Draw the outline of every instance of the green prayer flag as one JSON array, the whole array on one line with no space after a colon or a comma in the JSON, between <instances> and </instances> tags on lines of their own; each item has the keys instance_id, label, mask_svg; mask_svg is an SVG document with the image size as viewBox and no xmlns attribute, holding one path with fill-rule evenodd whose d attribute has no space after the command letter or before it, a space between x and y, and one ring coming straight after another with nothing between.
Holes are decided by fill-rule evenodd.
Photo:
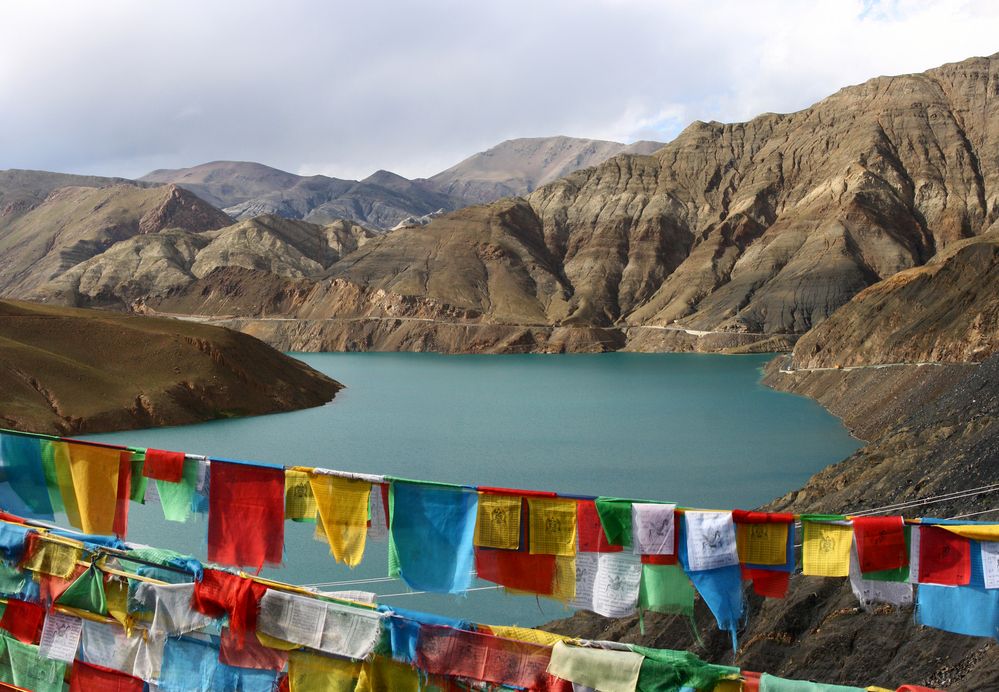
<instances>
[{"instance_id":1,"label":"green prayer flag","mask_svg":"<svg viewBox=\"0 0 999 692\"><path fill-rule=\"evenodd\" d=\"M604 532L609 543L613 545L629 547L632 545L632 505L635 501L627 499L600 497L594 502Z\"/></svg>"},{"instance_id":2,"label":"green prayer flag","mask_svg":"<svg viewBox=\"0 0 999 692\"><path fill-rule=\"evenodd\" d=\"M156 480L157 488L162 506L165 519L169 521L186 522L192 511L192 503L196 490L198 474L198 462L193 459L184 459L182 480L176 484L168 481Z\"/></svg>"},{"instance_id":3,"label":"green prayer flag","mask_svg":"<svg viewBox=\"0 0 999 692\"><path fill-rule=\"evenodd\" d=\"M11 566L0 562L0 594L13 595L21 593L29 577L28 573L15 566Z\"/></svg>"},{"instance_id":4,"label":"green prayer flag","mask_svg":"<svg viewBox=\"0 0 999 692\"><path fill-rule=\"evenodd\" d=\"M62 692L64 688L64 680L67 666L66 662L45 658L40 655L38 646L23 643L7 636L3 636L7 654L5 658L9 665L11 680L3 680L16 686L36 692Z\"/></svg>"},{"instance_id":5,"label":"green prayer flag","mask_svg":"<svg viewBox=\"0 0 999 692\"><path fill-rule=\"evenodd\" d=\"M680 565L661 565L643 564L639 598L639 608L661 613L685 615L692 618L694 611L695 591L693 585Z\"/></svg>"},{"instance_id":6,"label":"green prayer flag","mask_svg":"<svg viewBox=\"0 0 999 692\"><path fill-rule=\"evenodd\" d=\"M145 496L148 479L143 475L143 471L145 460L145 452L133 452L131 461L130 500L141 504L145 504Z\"/></svg>"},{"instance_id":7,"label":"green prayer flag","mask_svg":"<svg viewBox=\"0 0 999 692\"><path fill-rule=\"evenodd\" d=\"M43 471L51 505L54 512L61 512L65 510L60 490L55 461L55 448L51 442L47 440L40 441L40 447Z\"/></svg>"},{"instance_id":8,"label":"green prayer flag","mask_svg":"<svg viewBox=\"0 0 999 692\"><path fill-rule=\"evenodd\" d=\"M764 673L760 680L760 692L864 692L864 688L808 682L808 681L789 680L777 677Z\"/></svg>"},{"instance_id":9,"label":"green prayer flag","mask_svg":"<svg viewBox=\"0 0 999 692\"><path fill-rule=\"evenodd\" d=\"M635 645L629 645L632 651L645 656L640 672L636 692L675 692L684 687L712 690L723 677L739 675L740 669L736 667L718 665L706 663L690 652L648 648Z\"/></svg>"},{"instance_id":10,"label":"green prayer flag","mask_svg":"<svg viewBox=\"0 0 999 692\"><path fill-rule=\"evenodd\" d=\"M96 566L92 565L75 580L59 597L56 601L57 604L74 608L102 615L107 615L107 604L102 575Z\"/></svg>"}]
</instances>

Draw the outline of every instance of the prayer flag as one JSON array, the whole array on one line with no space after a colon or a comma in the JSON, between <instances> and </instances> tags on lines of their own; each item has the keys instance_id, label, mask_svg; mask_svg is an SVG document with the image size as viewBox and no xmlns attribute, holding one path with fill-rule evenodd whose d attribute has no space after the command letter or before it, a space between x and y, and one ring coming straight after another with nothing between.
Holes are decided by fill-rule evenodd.
<instances>
[{"instance_id":1,"label":"prayer flag","mask_svg":"<svg viewBox=\"0 0 999 692\"><path fill-rule=\"evenodd\" d=\"M53 520L53 512L42 457L42 442L36 438L17 435L0 433L0 505L6 510L29 518Z\"/></svg>"},{"instance_id":2,"label":"prayer flag","mask_svg":"<svg viewBox=\"0 0 999 692\"><path fill-rule=\"evenodd\" d=\"M214 569L205 569L201 580L196 582L191 604L198 612L217 618L227 614L229 618L229 625L238 641L242 641L247 633L253 633L256 629L259 603L267 589L264 585L238 575Z\"/></svg>"},{"instance_id":3,"label":"prayer flag","mask_svg":"<svg viewBox=\"0 0 999 692\"><path fill-rule=\"evenodd\" d=\"M556 559L554 555L534 554L517 551L509 551L479 548L475 552L475 567L479 578L498 584L511 589L543 595L551 595L553 592L556 568Z\"/></svg>"},{"instance_id":4,"label":"prayer flag","mask_svg":"<svg viewBox=\"0 0 999 692\"><path fill-rule=\"evenodd\" d=\"M660 613L681 614L691 617L694 611L695 592L691 581L679 565L661 565L643 564L639 600L639 604L642 609Z\"/></svg>"},{"instance_id":5,"label":"prayer flag","mask_svg":"<svg viewBox=\"0 0 999 692\"><path fill-rule=\"evenodd\" d=\"M554 599L564 603L568 603L576 597L577 574L576 569L576 561L575 556L555 556L555 575L551 597Z\"/></svg>"},{"instance_id":6,"label":"prayer flag","mask_svg":"<svg viewBox=\"0 0 999 692\"><path fill-rule=\"evenodd\" d=\"M683 514L686 528L687 570L698 571L738 565L739 559L736 544L736 532L731 512L705 512L688 510Z\"/></svg>"},{"instance_id":7,"label":"prayer flag","mask_svg":"<svg viewBox=\"0 0 999 692\"><path fill-rule=\"evenodd\" d=\"M790 680L777 677L765 673L761 675L759 688L760 692L865 692L864 688L816 683L805 681Z\"/></svg>"},{"instance_id":8,"label":"prayer flag","mask_svg":"<svg viewBox=\"0 0 999 692\"><path fill-rule=\"evenodd\" d=\"M63 688L66 665L65 661L53 660L42 657L39 653L39 647L25 643L9 637L3 637L3 642L6 647L7 655L12 675L12 683L18 687L35 692L62 692Z\"/></svg>"},{"instance_id":9,"label":"prayer flag","mask_svg":"<svg viewBox=\"0 0 999 692\"><path fill-rule=\"evenodd\" d=\"M362 668L358 681L356 692L421 692L421 676L419 671L415 668L382 656L374 656L366 662Z\"/></svg>"},{"instance_id":10,"label":"prayer flag","mask_svg":"<svg viewBox=\"0 0 999 692\"><path fill-rule=\"evenodd\" d=\"M849 575L850 549L853 538L853 530L851 526L810 520L803 517L803 574L813 576L839 577Z\"/></svg>"},{"instance_id":11,"label":"prayer flag","mask_svg":"<svg viewBox=\"0 0 999 692\"><path fill-rule=\"evenodd\" d=\"M40 637L39 652L42 657L72 663L76 657L82 631L82 619L53 610L47 613Z\"/></svg>"},{"instance_id":12,"label":"prayer flag","mask_svg":"<svg viewBox=\"0 0 999 692\"><path fill-rule=\"evenodd\" d=\"M377 611L345 606L299 595L268 589L261 600L258 622L258 630L269 636L333 654L358 659L368 657L380 637L382 615Z\"/></svg>"},{"instance_id":13,"label":"prayer flag","mask_svg":"<svg viewBox=\"0 0 999 692\"><path fill-rule=\"evenodd\" d=\"M418 666L430 674L443 675L537 690L544 682L551 654L549 648L529 643L502 639L484 634L454 630L442 627L427 625L420 629L418 648Z\"/></svg>"},{"instance_id":14,"label":"prayer flag","mask_svg":"<svg viewBox=\"0 0 999 692\"><path fill-rule=\"evenodd\" d=\"M36 643L39 639L45 618L45 608L38 604L20 600L9 599L0 622L0 629L4 630L19 641L29 644Z\"/></svg>"},{"instance_id":15,"label":"prayer flag","mask_svg":"<svg viewBox=\"0 0 999 692\"><path fill-rule=\"evenodd\" d=\"M633 552L637 554L662 555L672 555L675 551L675 530L674 521L676 504L633 503L632 508L632 526Z\"/></svg>"},{"instance_id":16,"label":"prayer flag","mask_svg":"<svg viewBox=\"0 0 999 692\"><path fill-rule=\"evenodd\" d=\"M478 508L475 535L475 545L481 547L516 550L520 547L521 517L523 498L515 496L480 493L478 499Z\"/></svg>"},{"instance_id":17,"label":"prayer flag","mask_svg":"<svg viewBox=\"0 0 999 692\"><path fill-rule=\"evenodd\" d=\"M720 630L731 632L733 651L737 648L737 632L745 611L745 605L742 588L740 567L736 564L704 570L691 570L689 562L688 548L691 542L686 535L689 525L686 520L681 522L680 561L696 589L715 617Z\"/></svg>"},{"instance_id":18,"label":"prayer flag","mask_svg":"<svg viewBox=\"0 0 999 692\"><path fill-rule=\"evenodd\" d=\"M477 631L485 631L501 638L517 640L549 647L558 642L564 642L573 641L574 638L541 630L514 626L476 625Z\"/></svg>"},{"instance_id":19,"label":"prayer flag","mask_svg":"<svg viewBox=\"0 0 999 692\"><path fill-rule=\"evenodd\" d=\"M103 692L143 692L146 683L141 679L116 670L79 661L75 661L71 667L69 692L92 692L96 690Z\"/></svg>"},{"instance_id":20,"label":"prayer flag","mask_svg":"<svg viewBox=\"0 0 999 692\"><path fill-rule=\"evenodd\" d=\"M864 573L895 569L905 566L908 562L905 538L903 517L854 517L852 520L859 562L860 571Z\"/></svg>"},{"instance_id":21,"label":"prayer flag","mask_svg":"<svg viewBox=\"0 0 999 692\"><path fill-rule=\"evenodd\" d=\"M469 589L474 559L474 532L477 509L477 493L456 486L436 485L397 480L393 480L390 487L390 547L398 561L399 573L408 585L414 589L443 593L461 593Z\"/></svg>"},{"instance_id":22,"label":"prayer flag","mask_svg":"<svg viewBox=\"0 0 999 692\"><path fill-rule=\"evenodd\" d=\"M529 534L530 552L536 554L547 554L565 556L576 555L576 522L577 512L575 499L528 498L529 514Z\"/></svg>"},{"instance_id":23,"label":"prayer flag","mask_svg":"<svg viewBox=\"0 0 999 692\"><path fill-rule=\"evenodd\" d=\"M146 449L145 454L145 462L143 468L143 475L148 478L174 483L181 483L184 474L185 456L184 452L176 452L153 449Z\"/></svg>"},{"instance_id":24,"label":"prayer flag","mask_svg":"<svg viewBox=\"0 0 999 692\"><path fill-rule=\"evenodd\" d=\"M102 615L107 615L107 605L102 574L92 563L56 600L57 604Z\"/></svg>"},{"instance_id":25,"label":"prayer flag","mask_svg":"<svg viewBox=\"0 0 999 692\"><path fill-rule=\"evenodd\" d=\"M769 598L782 598L786 596L789 585L790 571L753 568L742 566L743 580L752 581L753 590L758 595Z\"/></svg>"},{"instance_id":26,"label":"prayer flag","mask_svg":"<svg viewBox=\"0 0 999 692\"><path fill-rule=\"evenodd\" d=\"M941 521L940 527L945 529L960 536L974 540L986 542L992 542L999 541L999 524L995 523L954 523L956 524L944 523Z\"/></svg>"},{"instance_id":27,"label":"prayer flag","mask_svg":"<svg viewBox=\"0 0 999 692\"><path fill-rule=\"evenodd\" d=\"M213 643L191 638L168 638L164 648L162 668L156 687L163 692L188 692L192 690L240 690L244 692L271 692L277 684L277 674L272 671L238 668L229 666L219 661L218 649Z\"/></svg>"},{"instance_id":28,"label":"prayer flag","mask_svg":"<svg viewBox=\"0 0 999 692\"><path fill-rule=\"evenodd\" d=\"M292 651L289 656L289 669L288 676L290 692L354 692L361 672L362 662L337 659L302 651Z\"/></svg>"},{"instance_id":29,"label":"prayer flag","mask_svg":"<svg viewBox=\"0 0 999 692\"><path fill-rule=\"evenodd\" d=\"M134 602L153 614L153 619L149 627L150 634L157 637L176 636L218 623L217 618L202 613L190 607L195 589L195 583L174 584L154 584L140 581L135 587L133 598Z\"/></svg>"},{"instance_id":30,"label":"prayer flag","mask_svg":"<svg viewBox=\"0 0 999 692\"><path fill-rule=\"evenodd\" d=\"M309 474L303 471L289 469L285 471L285 518L295 521L316 521L318 509L315 496L312 491Z\"/></svg>"},{"instance_id":31,"label":"prayer flag","mask_svg":"<svg viewBox=\"0 0 999 692\"><path fill-rule=\"evenodd\" d=\"M330 546L331 553L337 561L343 562L350 567L356 566L362 559L366 540L371 482L322 473L313 473L310 478L310 483L318 511L319 520Z\"/></svg>"},{"instance_id":32,"label":"prayer flag","mask_svg":"<svg viewBox=\"0 0 999 692\"><path fill-rule=\"evenodd\" d=\"M591 611L607 617L624 617L634 613L638 602L643 568L639 557L632 553L577 553L575 564L576 576L576 594L571 606Z\"/></svg>"},{"instance_id":33,"label":"prayer flag","mask_svg":"<svg viewBox=\"0 0 999 692\"><path fill-rule=\"evenodd\" d=\"M599 497L595 502L596 507L604 532L609 543L619 546L628 547L632 546L632 513L631 508L632 500L604 497Z\"/></svg>"},{"instance_id":34,"label":"prayer flag","mask_svg":"<svg viewBox=\"0 0 999 692\"><path fill-rule=\"evenodd\" d=\"M116 503L113 526L113 534L124 540L127 534L129 504L131 497L132 465L132 453L128 451L122 451L119 456L118 484L116 494Z\"/></svg>"},{"instance_id":35,"label":"prayer flag","mask_svg":"<svg viewBox=\"0 0 999 692\"><path fill-rule=\"evenodd\" d=\"M969 540L946 530L942 527L926 525L919 527L919 564L918 579L920 584L934 584L955 586L968 584L971 576L971 553Z\"/></svg>"},{"instance_id":36,"label":"prayer flag","mask_svg":"<svg viewBox=\"0 0 999 692\"><path fill-rule=\"evenodd\" d=\"M155 680L159 677L163 654L164 639L154 638L147 639L140 635L130 636L118 625L84 620L80 659L88 663L121 671L145 680Z\"/></svg>"},{"instance_id":37,"label":"prayer flag","mask_svg":"<svg viewBox=\"0 0 999 692\"><path fill-rule=\"evenodd\" d=\"M783 565L787 563L789 528L794 523L794 516L790 514L751 512L740 510L733 510L733 519L736 525L738 555L740 562L755 565Z\"/></svg>"},{"instance_id":38,"label":"prayer flag","mask_svg":"<svg viewBox=\"0 0 999 692\"><path fill-rule=\"evenodd\" d=\"M167 521L186 522L192 511L199 475L199 461L194 459L185 459L183 463L183 472L180 482L156 480L154 486L149 486L150 490L156 489L164 516Z\"/></svg>"},{"instance_id":39,"label":"prayer flag","mask_svg":"<svg viewBox=\"0 0 999 692\"><path fill-rule=\"evenodd\" d=\"M858 547L855 543L851 551L850 583L852 591L860 602L863 608L868 609L873 605L880 604L888 604L896 606L903 606L910 605L913 601L913 592L912 585L904 582L884 581L865 579L860 564L858 553Z\"/></svg>"},{"instance_id":40,"label":"prayer flag","mask_svg":"<svg viewBox=\"0 0 999 692\"><path fill-rule=\"evenodd\" d=\"M632 651L607 650L568 645L559 641L553 647L547 672L559 678L603 692L632 692L636 689L644 656Z\"/></svg>"},{"instance_id":41,"label":"prayer flag","mask_svg":"<svg viewBox=\"0 0 999 692\"><path fill-rule=\"evenodd\" d=\"M244 668L279 671L283 670L288 661L288 652L265 646L255 637L245 637L243 642L239 642L229 627L222 628L220 644L219 660L226 665Z\"/></svg>"},{"instance_id":42,"label":"prayer flag","mask_svg":"<svg viewBox=\"0 0 999 692\"><path fill-rule=\"evenodd\" d=\"M421 626L426 625L437 625L459 630L472 630L474 626L470 622L437 615L418 612L396 607L383 606L378 606L378 611L388 615L385 624L389 631L389 638L393 659L407 663L412 663L416 662L418 639Z\"/></svg>"},{"instance_id":43,"label":"prayer flag","mask_svg":"<svg viewBox=\"0 0 999 692\"><path fill-rule=\"evenodd\" d=\"M980 542L981 557L983 564L983 578L984 586L989 589L999 588L999 542Z\"/></svg>"},{"instance_id":44,"label":"prayer flag","mask_svg":"<svg viewBox=\"0 0 999 692\"><path fill-rule=\"evenodd\" d=\"M739 676L739 668L706 663L690 652L648 648L629 644L630 649L644 657L636 690L645 691L656 691L677 690L689 688L699 690L715 690L722 678Z\"/></svg>"},{"instance_id":45,"label":"prayer flag","mask_svg":"<svg viewBox=\"0 0 999 692\"><path fill-rule=\"evenodd\" d=\"M82 548L67 545L53 540L43 538L37 533L33 532L28 534L27 547L21 566L29 570L62 578L67 578L74 572L78 561L82 559Z\"/></svg>"},{"instance_id":46,"label":"prayer flag","mask_svg":"<svg viewBox=\"0 0 999 692\"><path fill-rule=\"evenodd\" d=\"M234 566L249 566L258 570L265 564L276 565L281 563L284 540L284 472L281 468L212 461L210 469L211 477L208 528L208 556L211 561Z\"/></svg>"},{"instance_id":47,"label":"prayer flag","mask_svg":"<svg viewBox=\"0 0 999 692\"><path fill-rule=\"evenodd\" d=\"M14 563L19 562L24 554L28 540L29 530L26 526L8 523L0 522L0 559L9 563Z\"/></svg>"},{"instance_id":48,"label":"prayer flag","mask_svg":"<svg viewBox=\"0 0 999 692\"><path fill-rule=\"evenodd\" d=\"M611 544L607 539L600 521L600 516L597 510L595 502L591 500L579 500L577 504L577 526L578 548L579 552L620 552L623 548Z\"/></svg>"},{"instance_id":49,"label":"prayer flag","mask_svg":"<svg viewBox=\"0 0 999 692\"><path fill-rule=\"evenodd\" d=\"M79 509L80 524L76 527L89 534L112 535L114 530L115 509L117 505L118 479L121 449L69 443L70 469L76 502Z\"/></svg>"}]
</instances>

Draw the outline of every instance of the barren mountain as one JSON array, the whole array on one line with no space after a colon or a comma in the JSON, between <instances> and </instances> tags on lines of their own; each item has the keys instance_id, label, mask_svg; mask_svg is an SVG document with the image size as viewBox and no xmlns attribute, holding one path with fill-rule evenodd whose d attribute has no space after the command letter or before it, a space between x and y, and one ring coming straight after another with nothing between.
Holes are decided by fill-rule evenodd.
<instances>
[{"instance_id":1,"label":"barren mountain","mask_svg":"<svg viewBox=\"0 0 999 692\"><path fill-rule=\"evenodd\" d=\"M558 136L559 137L524 138L508 140L483 152L475 154L429 179L440 191L471 203L487 203L503 197L527 195L541 185L551 182L577 170L597 165L616 155L624 153L650 154L663 146L661 142L641 141L628 145L616 142Z\"/></svg>"},{"instance_id":2,"label":"barren mountain","mask_svg":"<svg viewBox=\"0 0 999 692\"><path fill-rule=\"evenodd\" d=\"M82 262L111 248L117 243L139 235L153 234L167 228L182 228L193 231L216 229L232 222L227 216L189 192L172 185L150 188L126 185L100 188L68 187L55 190L39 205L0 228L0 291L9 296L23 296Z\"/></svg>"},{"instance_id":3,"label":"barren mountain","mask_svg":"<svg viewBox=\"0 0 999 692\"><path fill-rule=\"evenodd\" d=\"M0 426L38 432L65 434L192 423L216 418L284 411L321 405L331 400L341 385L296 360L288 358L247 335L210 326L178 321L46 306L10 301L0 302Z\"/></svg>"},{"instance_id":4,"label":"barren mountain","mask_svg":"<svg viewBox=\"0 0 999 692\"><path fill-rule=\"evenodd\" d=\"M16 218L43 202L52 191L62 187L107 187L126 184L148 187L149 183L140 183L121 178L112 178L16 169L0 170L0 229L9 224Z\"/></svg>"}]
</instances>

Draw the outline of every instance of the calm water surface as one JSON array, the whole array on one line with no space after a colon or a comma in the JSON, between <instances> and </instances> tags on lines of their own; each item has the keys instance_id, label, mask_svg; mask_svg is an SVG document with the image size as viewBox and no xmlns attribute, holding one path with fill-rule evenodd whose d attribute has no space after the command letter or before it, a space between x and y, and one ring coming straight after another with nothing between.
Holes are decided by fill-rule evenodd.
<instances>
[{"instance_id":1,"label":"calm water surface","mask_svg":"<svg viewBox=\"0 0 999 692\"><path fill-rule=\"evenodd\" d=\"M815 471L850 454L859 446L837 419L809 399L776 392L759 385L760 369L770 356L723 356L684 354L642 354L467 356L316 353L294 355L347 385L331 404L305 411L187 426L88 436L105 441L286 465L307 465L449 482L674 501L691 507L752 508L801 485ZM386 544L370 542L363 564L353 570L336 564L306 525L287 522L285 566L263 574L298 584L322 584L321 589L362 589L379 593L381 602L500 624L535 624L567 614L561 604L505 595L487 588L461 598L408 592L402 581L386 580ZM159 505L133 506L129 539L205 556L205 519L183 524L164 522Z\"/></svg>"}]
</instances>

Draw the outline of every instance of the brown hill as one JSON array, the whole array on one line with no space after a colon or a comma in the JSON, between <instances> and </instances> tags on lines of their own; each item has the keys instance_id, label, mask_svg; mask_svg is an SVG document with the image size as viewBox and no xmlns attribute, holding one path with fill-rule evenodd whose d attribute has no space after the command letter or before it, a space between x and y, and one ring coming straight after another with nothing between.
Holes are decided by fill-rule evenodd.
<instances>
[{"instance_id":1,"label":"brown hill","mask_svg":"<svg viewBox=\"0 0 999 692\"><path fill-rule=\"evenodd\" d=\"M0 171L0 227L9 224L16 218L43 202L52 191L64 187L107 187L125 184L148 188L151 184L124 179L48 172L34 170L8 169Z\"/></svg>"},{"instance_id":2,"label":"brown hill","mask_svg":"<svg viewBox=\"0 0 999 692\"><path fill-rule=\"evenodd\" d=\"M139 235L156 233L166 228L180 228L192 231L210 230L230 224L231 220L224 214L192 194L175 186L144 188L131 185L118 185L104 188L72 187L56 189L39 205L0 228L0 292L9 296L23 296L83 261L101 253L119 242Z\"/></svg>"},{"instance_id":3,"label":"brown hill","mask_svg":"<svg viewBox=\"0 0 999 692\"><path fill-rule=\"evenodd\" d=\"M55 307L12 301L0 301L0 427L63 434L194 423L214 418L268 413L322 405L332 399L342 385L242 333L188 322Z\"/></svg>"}]
</instances>

